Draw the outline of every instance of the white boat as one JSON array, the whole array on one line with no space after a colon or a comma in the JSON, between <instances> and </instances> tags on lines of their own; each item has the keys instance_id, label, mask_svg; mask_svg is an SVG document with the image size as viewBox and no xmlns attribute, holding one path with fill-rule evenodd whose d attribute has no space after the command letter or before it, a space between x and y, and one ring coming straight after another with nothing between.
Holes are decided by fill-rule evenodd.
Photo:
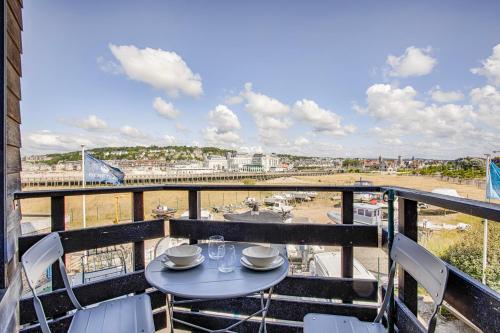
<instances>
[{"instance_id":1,"label":"white boat","mask_svg":"<svg viewBox=\"0 0 500 333\"><path fill-rule=\"evenodd\" d=\"M359 192L354 194L354 199L360 201L366 202L376 198L378 197L378 194L373 192L367 192L359 193ZM374 186L373 181L363 180L360 178L359 180L354 182L353 186Z\"/></svg>"},{"instance_id":2,"label":"white boat","mask_svg":"<svg viewBox=\"0 0 500 333\"><path fill-rule=\"evenodd\" d=\"M292 211L293 207L285 204L281 202L276 202L271 206L270 210L277 213L281 213L286 214L284 213L289 213Z\"/></svg>"},{"instance_id":3,"label":"white boat","mask_svg":"<svg viewBox=\"0 0 500 333\"><path fill-rule=\"evenodd\" d=\"M318 192L314 192L310 191L305 193L312 199L316 198L318 194Z\"/></svg>"},{"instance_id":4,"label":"white boat","mask_svg":"<svg viewBox=\"0 0 500 333\"><path fill-rule=\"evenodd\" d=\"M201 212L201 220L214 220L214 216L206 209L202 209ZM189 211L185 211L182 215L181 213L180 219L188 219L189 217Z\"/></svg>"},{"instance_id":5,"label":"white boat","mask_svg":"<svg viewBox=\"0 0 500 333\"><path fill-rule=\"evenodd\" d=\"M152 210L152 214L156 217L173 217L173 216L177 210L178 209L168 207L160 204L156 208Z\"/></svg>"},{"instance_id":6,"label":"white boat","mask_svg":"<svg viewBox=\"0 0 500 333\"><path fill-rule=\"evenodd\" d=\"M374 205L362 203L354 203L353 212L353 216L354 224L371 225L382 225L382 213L381 208L378 204ZM342 218L340 213L335 211L331 211L327 213L328 218L336 223L341 224L342 222Z\"/></svg>"},{"instance_id":7,"label":"white boat","mask_svg":"<svg viewBox=\"0 0 500 333\"><path fill-rule=\"evenodd\" d=\"M257 202L256 198L252 197L247 197L244 201L243 203L247 206L249 207L253 207L254 205L258 204L258 200Z\"/></svg>"},{"instance_id":8,"label":"white boat","mask_svg":"<svg viewBox=\"0 0 500 333\"><path fill-rule=\"evenodd\" d=\"M334 251L330 252L326 252L318 253L314 254L313 261L310 265L310 271L314 276L329 277L341 277L341 255L340 251ZM373 274L356 259L354 257L353 264L353 278L358 279L365 279L374 280L376 279Z\"/></svg>"},{"instance_id":9,"label":"white boat","mask_svg":"<svg viewBox=\"0 0 500 333\"><path fill-rule=\"evenodd\" d=\"M264 204L270 206L274 205L277 202L286 203L287 199L282 195L273 195L269 197L266 197L264 200Z\"/></svg>"},{"instance_id":10,"label":"white boat","mask_svg":"<svg viewBox=\"0 0 500 333\"><path fill-rule=\"evenodd\" d=\"M434 231L451 230L466 231L470 230L471 226L470 224L463 223L459 223L455 225L453 224L448 224L444 223L436 224L424 218L423 222L418 222L418 227L427 230Z\"/></svg>"},{"instance_id":11,"label":"white boat","mask_svg":"<svg viewBox=\"0 0 500 333\"><path fill-rule=\"evenodd\" d=\"M457 189L447 188L437 188L432 190L432 193L438 194L451 196L460 198L463 196L460 196L456 190Z\"/></svg>"},{"instance_id":12,"label":"white boat","mask_svg":"<svg viewBox=\"0 0 500 333\"><path fill-rule=\"evenodd\" d=\"M255 222L278 223L291 223L292 218L290 214L286 214L286 216L280 212L278 213L270 210L254 211L250 210L242 213L227 213L223 215L225 220L231 221L248 222Z\"/></svg>"},{"instance_id":13,"label":"white boat","mask_svg":"<svg viewBox=\"0 0 500 333\"><path fill-rule=\"evenodd\" d=\"M293 192L291 193L290 193L293 197L295 201L311 201L311 198L308 193L310 192Z\"/></svg>"}]
</instances>

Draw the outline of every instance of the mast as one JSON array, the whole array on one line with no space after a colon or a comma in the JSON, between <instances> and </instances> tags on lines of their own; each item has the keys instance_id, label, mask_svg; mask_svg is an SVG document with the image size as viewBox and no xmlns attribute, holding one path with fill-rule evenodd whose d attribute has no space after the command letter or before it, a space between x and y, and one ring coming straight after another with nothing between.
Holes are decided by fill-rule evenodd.
<instances>
[{"instance_id":1,"label":"mast","mask_svg":"<svg viewBox=\"0 0 500 333\"><path fill-rule=\"evenodd\" d=\"M82 188L85 188L86 186L85 171L85 145L81 145L82 151L81 149L82 163ZM86 197L84 194L82 197L83 225L84 230L86 227Z\"/></svg>"},{"instance_id":2,"label":"mast","mask_svg":"<svg viewBox=\"0 0 500 333\"><path fill-rule=\"evenodd\" d=\"M488 219L485 219L484 222L483 248L482 273L482 283L486 285L486 274L487 260L488 238ZM490 186L490 170L491 156L490 154L486 154L486 179L485 194L485 198L489 201L488 195L488 191Z\"/></svg>"}]
</instances>

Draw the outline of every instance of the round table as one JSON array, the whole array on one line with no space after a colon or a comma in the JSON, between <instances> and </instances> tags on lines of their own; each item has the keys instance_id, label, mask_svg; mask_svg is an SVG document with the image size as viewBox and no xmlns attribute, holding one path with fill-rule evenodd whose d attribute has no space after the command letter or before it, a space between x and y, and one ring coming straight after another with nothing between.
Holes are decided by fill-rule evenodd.
<instances>
[{"instance_id":1,"label":"round table","mask_svg":"<svg viewBox=\"0 0 500 333\"><path fill-rule=\"evenodd\" d=\"M284 279L287 275L289 266L287 258L282 266L270 271L254 271L241 265L240 260L244 248L255 245L256 244L225 242L226 246L230 244L235 246L236 257L235 270L228 273L219 272L217 268L217 261L209 258L208 253L208 244L198 244L202 249L202 253L205 257L205 261L200 265L194 268L181 271L171 270L165 267L161 261L165 255L161 255L148 264L145 271L145 276L150 285L167 294L188 299L181 301L172 300L170 306L181 303L196 302L203 300L226 299L257 294L261 294L262 308L251 316L262 314L261 330L266 331L265 324L265 317L271 300L272 288ZM234 324L222 330L212 330L201 328L183 321L182 323L210 332L227 331L237 325ZM236 324L240 324L250 318L250 315ZM266 302L264 302L264 290L268 294ZM181 322L175 318L170 319Z\"/></svg>"}]
</instances>

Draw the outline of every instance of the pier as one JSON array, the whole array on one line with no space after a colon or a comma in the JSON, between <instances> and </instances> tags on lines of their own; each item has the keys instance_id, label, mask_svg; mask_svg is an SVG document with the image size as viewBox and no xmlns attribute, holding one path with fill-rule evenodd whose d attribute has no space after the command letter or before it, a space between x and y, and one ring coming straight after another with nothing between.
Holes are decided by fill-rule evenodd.
<instances>
[{"instance_id":1,"label":"pier","mask_svg":"<svg viewBox=\"0 0 500 333\"><path fill-rule=\"evenodd\" d=\"M229 172L199 173L201 174L178 174L178 175L162 173L152 173L136 175L126 175L125 180L125 185L139 185L154 184L177 183L221 182L232 181L240 181L245 179L264 180L286 177L309 176L321 176L334 174L339 171L329 170L317 170L313 171L272 172L247 173ZM23 188L50 187L59 187L82 186L82 178L74 175L63 176L46 174L41 174L36 177L26 176L21 175L21 183ZM96 183L87 182L87 185L101 185Z\"/></svg>"}]
</instances>

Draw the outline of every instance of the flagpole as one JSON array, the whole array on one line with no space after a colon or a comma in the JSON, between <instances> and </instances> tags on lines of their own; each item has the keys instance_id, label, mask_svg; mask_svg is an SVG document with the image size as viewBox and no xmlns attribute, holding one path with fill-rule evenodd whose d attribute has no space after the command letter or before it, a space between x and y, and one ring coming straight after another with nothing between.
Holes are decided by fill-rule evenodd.
<instances>
[{"instance_id":1,"label":"flagpole","mask_svg":"<svg viewBox=\"0 0 500 333\"><path fill-rule=\"evenodd\" d=\"M486 285L486 274L487 260L488 238L488 219L485 219L484 222L483 248L482 273L482 283ZM490 170L491 156L490 154L486 154L486 179L485 194L485 198L488 199L488 192L490 184Z\"/></svg>"},{"instance_id":2,"label":"flagpole","mask_svg":"<svg viewBox=\"0 0 500 333\"><path fill-rule=\"evenodd\" d=\"M82 151L81 149L82 163L82 188L85 188L86 186L85 171L85 145L81 145ZM83 222L83 227L85 230L86 226L86 197L84 194L82 197Z\"/></svg>"}]
</instances>

